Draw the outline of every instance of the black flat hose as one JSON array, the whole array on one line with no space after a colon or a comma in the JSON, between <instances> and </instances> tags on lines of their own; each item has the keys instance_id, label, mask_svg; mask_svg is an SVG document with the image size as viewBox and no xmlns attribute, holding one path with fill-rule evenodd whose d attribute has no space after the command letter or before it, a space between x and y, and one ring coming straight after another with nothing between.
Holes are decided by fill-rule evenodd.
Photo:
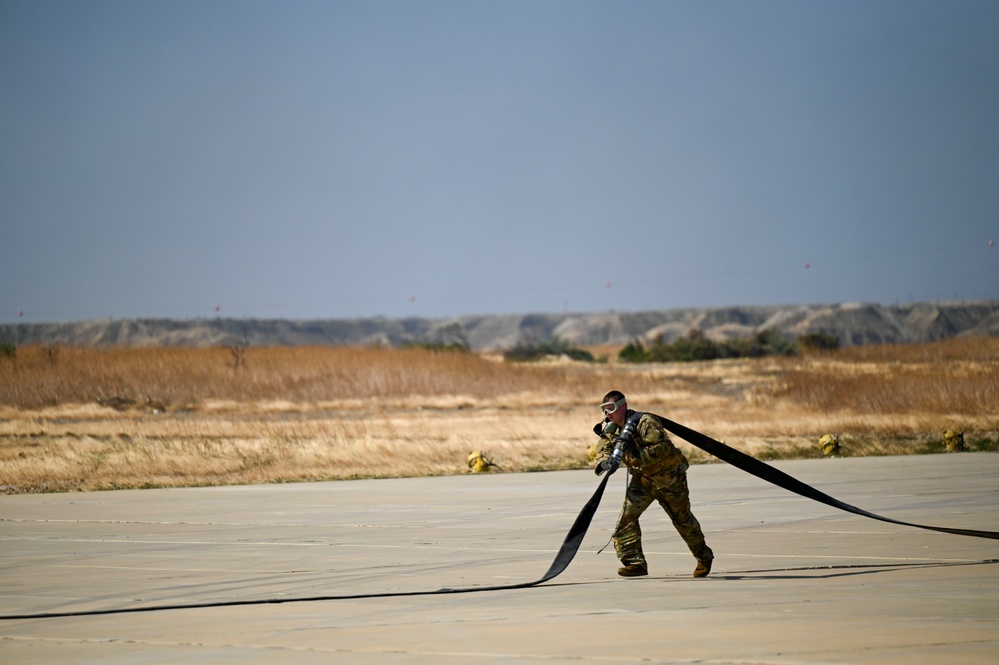
<instances>
[{"instance_id":1,"label":"black flat hose","mask_svg":"<svg viewBox=\"0 0 999 665\"><path fill-rule=\"evenodd\" d=\"M88 610L0 616L0 620L20 620L67 617L74 617L189 609L226 607L338 600L451 594L520 589L535 586L552 579L564 571L575 556L597 509L611 474L606 474L573 523L548 571L540 578L531 582L507 585L477 587L447 588L427 591L391 592L282 598L255 599L118 608L99 610Z\"/></svg>"},{"instance_id":2,"label":"black flat hose","mask_svg":"<svg viewBox=\"0 0 999 665\"><path fill-rule=\"evenodd\" d=\"M999 539L999 532L922 525L888 518L872 513L843 502L816 489L769 465L703 434L660 416L657 416L665 429L701 449L739 469L777 486L813 500L847 512L885 522L951 534L991 539Z\"/></svg>"}]
</instances>

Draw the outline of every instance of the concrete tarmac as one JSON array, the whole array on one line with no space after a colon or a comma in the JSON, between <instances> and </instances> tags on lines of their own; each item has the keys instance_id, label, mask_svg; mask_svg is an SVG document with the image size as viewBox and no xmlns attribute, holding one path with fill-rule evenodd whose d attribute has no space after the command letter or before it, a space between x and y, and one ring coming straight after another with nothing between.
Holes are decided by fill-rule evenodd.
<instances>
[{"instance_id":1,"label":"concrete tarmac","mask_svg":"<svg viewBox=\"0 0 999 665\"><path fill-rule=\"evenodd\" d=\"M776 488L725 464L695 465L689 472L693 507L717 556L710 578L691 578L695 562L660 508L654 504L642 519L649 577L620 579L613 547L596 553L608 541L623 495L624 471L615 474L576 558L558 578L533 588L453 594L317 600L323 597L517 584L541 578L598 480L590 471L37 495L0 496L0 616L261 601L268 603L54 618L0 619L0 663L14 664L311 663L476 665L483 664L549 665L553 663L635 664L999 663L999 542L897 526L839 511ZM999 531L999 453L963 453L946 455L777 462L773 465L847 503L891 518L939 526Z\"/></svg>"}]
</instances>

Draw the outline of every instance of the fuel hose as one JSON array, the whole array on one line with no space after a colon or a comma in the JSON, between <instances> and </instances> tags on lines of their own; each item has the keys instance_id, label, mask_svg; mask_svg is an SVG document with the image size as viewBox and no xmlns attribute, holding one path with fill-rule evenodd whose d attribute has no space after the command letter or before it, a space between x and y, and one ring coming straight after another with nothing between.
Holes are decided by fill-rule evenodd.
<instances>
[{"instance_id":1,"label":"fuel hose","mask_svg":"<svg viewBox=\"0 0 999 665\"><path fill-rule=\"evenodd\" d=\"M0 615L0 620L18 620L75 617L192 609L343 600L371 598L405 597L521 589L539 585L556 577L565 570L576 554L597 509L611 474L607 473L603 478L590 498L579 513L548 570L543 576L534 581L507 585L466 587L404 592L381 592L356 594L216 601L198 603L170 604L104 609L10 615Z\"/></svg>"},{"instance_id":2,"label":"fuel hose","mask_svg":"<svg viewBox=\"0 0 999 665\"><path fill-rule=\"evenodd\" d=\"M777 486L807 498L844 511L877 520L894 524L951 534L999 540L999 532L922 525L881 516L848 504L820 491L769 465L703 434L660 416L656 416L665 429L701 449L739 469Z\"/></svg>"}]
</instances>

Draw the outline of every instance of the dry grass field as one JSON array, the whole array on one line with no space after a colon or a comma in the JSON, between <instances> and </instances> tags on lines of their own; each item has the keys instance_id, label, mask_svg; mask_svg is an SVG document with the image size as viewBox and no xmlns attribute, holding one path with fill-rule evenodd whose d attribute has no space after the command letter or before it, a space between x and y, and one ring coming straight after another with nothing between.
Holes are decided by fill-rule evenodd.
<instances>
[{"instance_id":1,"label":"dry grass field","mask_svg":"<svg viewBox=\"0 0 999 665\"><path fill-rule=\"evenodd\" d=\"M33 346L18 348L15 358L0 358L0 490L5 493L276 482L467 473L468 453L483 451L503 472L584 468L601 396L611 388L625 391L633 408L654 411L764 459L821 456L817 441L824 433L838 435L844 455L887 455L944 452L941 433L950 429L963 431L968 449L999 449L999 338L965 338L926 345L859 347L786 358L647 365L572 362L512 363L484 355L416 349L376 349L339 347L201 348L112 348ZM705 454L677 440L694 463L712 461ZM590 349L597 355L614 358L618 349Z\"/></svg>"}]
</instances>

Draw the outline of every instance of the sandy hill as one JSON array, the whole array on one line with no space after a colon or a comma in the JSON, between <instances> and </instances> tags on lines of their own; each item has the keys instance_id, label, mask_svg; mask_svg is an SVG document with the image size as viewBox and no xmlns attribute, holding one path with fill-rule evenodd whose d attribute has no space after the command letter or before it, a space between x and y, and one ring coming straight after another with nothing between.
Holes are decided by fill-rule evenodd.
<instances>
[{"instance_id":1,"label":"sandy hill","mask_svg":"<svg viewBox=\"0 0 999 665\"><path fill-rule=\"evenodd\" d=\"M828 305L758 306L671 309L662 311L465 316L452 319L388 318L309 320L257 319L175 319L100 320L60 323L0 325L0 340L22 345L32 343L50 344L139 346L144 345L201 346L243 344L250 346L286 345L378 345L397 346L409 343L442 343L465 342L475 350L507 349L521 343L543 341L558 337L578 345L623 344L635 339L647 342L658 337L668 343L695 328L718 340L745 337L769 327L793 337L815 332L837 336L842 345L927 342L963 335L999 335L999 301L965 301L898 305L847 303Z\"/></svg>"}]
</instances>

